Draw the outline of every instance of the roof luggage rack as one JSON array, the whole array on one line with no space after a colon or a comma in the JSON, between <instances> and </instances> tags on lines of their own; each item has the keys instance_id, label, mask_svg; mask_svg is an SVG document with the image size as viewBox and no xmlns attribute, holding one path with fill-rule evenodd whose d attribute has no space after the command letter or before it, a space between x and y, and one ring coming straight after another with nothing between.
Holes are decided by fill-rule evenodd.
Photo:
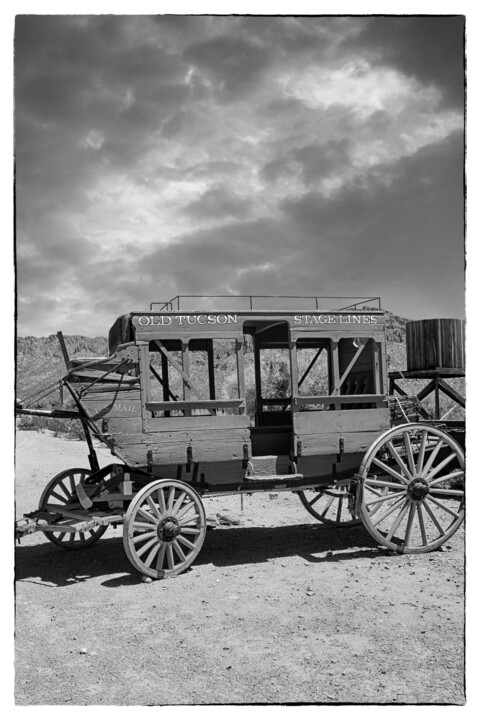
<instances>
[{"instance_id":1,"label":"roof luggage rack","mask_svg":"<svg viewBox=\"0 0 480 720\"><path fill-rule=\"evenodd\" d=\"M222 309L226 310L225 301L231 303L232 307L228 306L229 311L293 310L338 311L382 310L380 297L348 296L299 296L283 295L279 296L267 295L262 296L246 295L178 295L167 301L150 302L150 312L166 312L208 310Z\"/></svg>"}]
</instances>

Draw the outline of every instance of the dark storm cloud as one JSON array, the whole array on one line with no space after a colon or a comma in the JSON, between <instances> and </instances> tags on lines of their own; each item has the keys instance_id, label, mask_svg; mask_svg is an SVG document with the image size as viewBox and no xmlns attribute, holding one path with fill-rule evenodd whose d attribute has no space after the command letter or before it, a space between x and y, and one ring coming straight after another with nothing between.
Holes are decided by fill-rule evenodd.
<instances>
[{"instance_id":1,"label":"dark storm cloud","mask_svg":"<svg viewBox=\"0 0 480 720\"><path fill-rule=\"evenodd\" d=\"M269 53L263 46L258 43L231 35L211 39L191 45L184 53L184 59L215 79L217 93L223 96L234 98L245 92L257 81L263 70L267 67L269 59Z\"/></svg>"},{"instance_id":2,"label":"dark storm cloud","mask_svg":"<svg viewBox=\"0 0 480 720\"><path fill-rule=\"evenodd\" d=\"M464 36L465 20L463 16L415 17L403 16L399 17L374 17L368 19L358 37L346 41L346 46L356 50L363 50L376 54L380 63L390 63L407 75L412 75L422 83L427 85L432 83L442 90L444 104L462 107L464 102Z\"/></svg>"},{"instance_id":3,"label":"dark storm cloud","mask_svg":"<svg viewBox=\"0 0 480 720\"><path fill-rule=\"evenodd\" d=\"M345 293L345 284L356 292L373 292L382 282L391 299L397 282L411 283L415 306L431 291L440 305L444 297L461 306L462 182L462 21L457 18L126 16L19 16L16 23L15 54L16 203L19 310L21 326L44 334L60 327L69 332L103 333L114 316L182 292L297 293Z\"/></svg>"},{"instance_id":4,"label":"dark storm cloud","mask_svg":"<svg viewBox=\"0 0 480 720\"><path fill-rule=\"evenodd\" d=\"M284 203L285 220L295 236L302 236L302 267L321 266L327 259L330 270L338 285L344 284L354 288L359 285L358 267L362 268L363 287L382 287L395 294L398 300L408 291L417 292L423 287L423 302L431 308L443 306L445 312L451 302L461 309L463 290L463 164L462 160L463 136L458 132L448 142L422 149L414 156L386 168L376 168L368 179L349 184L328 200L315 193L309 193L296 200L289 200ZM384 178L388 175L390 182L386 185L377 178Z\"/></svg>"}]
</instances>

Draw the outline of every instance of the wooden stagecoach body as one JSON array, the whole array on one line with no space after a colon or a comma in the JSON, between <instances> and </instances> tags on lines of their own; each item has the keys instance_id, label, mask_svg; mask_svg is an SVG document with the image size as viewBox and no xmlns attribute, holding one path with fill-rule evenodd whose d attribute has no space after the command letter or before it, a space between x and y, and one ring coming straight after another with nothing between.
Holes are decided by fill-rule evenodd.
<instances>
[{"instance_id":1,"label":"wooden stagecoach body","mask_svg":"<svg viewBox=\"0 0 480 720\"><path fill-rule=\"evenodd\" d=\"M149 578L174 576L191 565L201 548L207 530L203 496L273 490L296 492L306 509L319 521L338 527L363 523L376 541L398 552L422 553L438 547L458 529L464 518L464 453L448 432L449 427L421 413L407 415L405 398L388 396L384 314L376 297L339 306L339 298L303 298L294 308L291 298L262 298L263 306L256 308L252 297L239 310L215 309L214 298L205 299L202 311L184 308L184 297L119 317L110 330L108 358L70 359L59 333L67 367L62 383L72 396L77 410L44 411L20 409L22 413L77 417L83 425L89 449L90 469L68 469L53 478L43 492L38 509L17 522L17 538L40 529L53 543L72 550L96 543L110 524L124 524L124 548L134 567ZM120 461L100 469L91 436L104 442ZM218 370L223 360L229 378Z\"/></svg>"},{"instance_id":2,"label":"wooden stagecoach body","mask_svg":"<svg viewBox=\"0 0 480 720\"><path fill-rule=\"evenodd\" d=\"M110 366L115 372L92 381L92 375L105 372L105 363L100 362L82 370L72 369L68 383L92 423L93 431L109 445L114 453L132 467L144 467L160 478L174 477L195 486L202 494L215 491L267 489L283 484L288 488L323 483L350 476L368 447L390 425L383 312L378 310L294 312L253 311L212 313L170 312L136 312L118 319L109 334ZM262 396L261 354L269 350L284 350L289 368L289 387L283 398ZM216 341L230 341L236 361L237 397L227 399L216 397L214 349ZM247 414L244 369L244 335L252 337L256 382L254 415ZM328 389L321 397L302 394L302 386L321 356L328 373ZM200 352L207 356L207 390L198 388L190 376L191 354ZM299 375L298 353L309 350L313 357L308 371ZM183 379L181 398L171 392L172 370Z\"/></svg>"}]
</instances>

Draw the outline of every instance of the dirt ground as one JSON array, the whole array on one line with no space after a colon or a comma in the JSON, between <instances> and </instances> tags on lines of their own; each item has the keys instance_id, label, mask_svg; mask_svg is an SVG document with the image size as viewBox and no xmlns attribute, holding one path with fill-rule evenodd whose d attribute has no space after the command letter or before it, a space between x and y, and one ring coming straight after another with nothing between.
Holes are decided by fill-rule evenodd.
<instances>
[{"instance_id":1,"label":"dirt ground","mask_svg":"<svg viewBox=\"0 0 480 720\"><path fill-rule=\"evenodd\" d=\"M367 703L386 704L464 704L464 532L461 528L441 551L415 556L394 556L378 547L362 527L336 529L318 523L291 493L265 493L245 497L242 511L240 496L205 499L208 518L221 514L240 521L240 525L218 526L207 533L204 547L190 570L174 579L144 583L129 562L123 548L121 528L111 529L92 548L70 552L54 546L40 533L24 538L16 551L16 627L15 700L17 705L146 705ZM86 444L33 432L17 432L16 467L16 517L36 508L42 490L52 476L69 467L88 467ZM108 450L98 449L101 465L113 462Z\"/></svg>"}]
</instances>

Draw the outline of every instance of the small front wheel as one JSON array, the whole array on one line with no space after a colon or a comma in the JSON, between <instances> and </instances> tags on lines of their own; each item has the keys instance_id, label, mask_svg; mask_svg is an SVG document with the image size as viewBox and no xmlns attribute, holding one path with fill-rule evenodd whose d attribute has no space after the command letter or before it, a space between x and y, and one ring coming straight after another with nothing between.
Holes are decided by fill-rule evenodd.
<instances>
[{"instance_id":1,"label":"small front wheel","mask_svg":"<svg viewBox=\"0 0 480 720\"><path fill-rule=\"evenodd\" d=\"M200 551L206 534L206 516L200 496L187 484L175 480L155 480L138 492L130 504L124 519L123 541L127 556L134 567L144 575L157 579L174 577L189 567Z\"/></svg>"},{"instance_id":2,"label":"small front wheel","mask_svg":"<svg viewBox=\"0 0 480 720\"><path fill-rule=\"evenodd\" d=\"M361 500L360 514L365 527L375 540L386 547L400 553L422 553L436 549L452 536L464 520L465 507L464 453L458 444L445 432L434 426L418 423L398 426L382 434L367 451L359 471Z\"/></svg>"}]
</instances>

